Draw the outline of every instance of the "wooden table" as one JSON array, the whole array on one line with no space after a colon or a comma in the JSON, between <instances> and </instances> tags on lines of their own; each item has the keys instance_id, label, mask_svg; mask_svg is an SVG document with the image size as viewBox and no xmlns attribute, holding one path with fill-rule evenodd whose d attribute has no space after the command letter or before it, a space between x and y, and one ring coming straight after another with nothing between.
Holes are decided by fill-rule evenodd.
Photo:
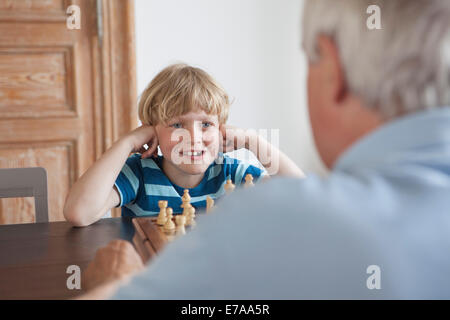
<instances>
[{"instance_id":1,"label":"wooden table","mask_svg":"<svg viewBox=\"0 0 450 320\"><path fill-rule=\"evenodd\" d=\"M0 299L65 299L82 294L84 290L68 290L66 283L68 278L71 274L66 273L68 265L78 265L82 272L94 257L97 249L108 244L112 239L123 239L131 242L134 235L134 229L130 218L105 218L90 226L81 228L72 227L68 222L61 222L26 224L8 225L0 226Z\"/></svg>"}]
</instances>

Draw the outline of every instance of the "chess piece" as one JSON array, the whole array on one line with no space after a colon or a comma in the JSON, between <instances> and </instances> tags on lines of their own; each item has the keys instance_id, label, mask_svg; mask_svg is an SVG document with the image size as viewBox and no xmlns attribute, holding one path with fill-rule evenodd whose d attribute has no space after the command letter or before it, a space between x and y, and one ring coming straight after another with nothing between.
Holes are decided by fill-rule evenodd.
<instances>
[{"instance_id":1,"label":"chess piece","mask_svg":"<svg viewBox=\"0 0 450 320\"><path fill-rule=\"evenodd\" d=\"M251 174L247 174L245 177L245 185L243 186L248 187L254 186L253 180L253 176Z\"/></svg>"},{"instance_id":2,"label":"chess piece","mask_svg":"<svg viewBox=\"0 0 450 320\"><path fill-rule=\"evenodd\" d=\"M189 192L189 190L188 189L184 189L184 193L182 197L182 200L183 204L188 203L190 203L191 199Z\"/></svg>"},{"instance_id":3,"label":"chess piece","mask_svg":"<svg viewBox=\"0 0 450 320\"><path fill-rule=\"evenodd\" d=\"M235 185L233 184L231 179L228 179L225 184L224 188L227 194L229 194L235 189Z\"/></svg>"},{"instance_id":4,"label":"chess piece","mask_svg":"<svg viewBox=\"0 0 450 320\"><path fill-rule=\"evenodd\" d=\"M188 214L187 218L186 223L187 226L194 227L196 225L195 218L195 208L191 206L188 210Z\"/></svg>"},{"instance_id":5,"label":"chess piece","mask_svg":"<svg viewBox=\"0 0 450 320\"><path fill-rule=\"evenodd\" d=\"M161 200L157 202L160 209L160 212L157 219L157 224L161 226L162 226L166 223L167 219L166 214L166 209L168 205L168 201Z\"/></svg>"},{"instance_id":6,"label":"chess piece","mask_svg":"<svg viewBox=\"0 0 450 320\"><path fill-rule=\"evenodd\" d=\"M214 199L213 199L209 196L207 196L206 201L206 212L209 213L212 211L214 204Z\"/></svg>"},{"instance_id":7,"label":"chess piece","mask_svg":"<svg viewBox=\"0 0 450 320\"><path fill-rule=\"evenodd\" d=\"M169 207L166 209L167 219L167 220L165 224L164 225L164 230L167 232L173 231L175 229L175 225L172 219L173 217L173 209Z\"/></svg>"},{"instance_id":8,"label":"chess piece","mask_svg":"<svg viewBox=\"0 0 450 320\"><path fill-rule=\"evenodd\" d=\"M187 203L183 205L183 210L182 214L185 218L187 222L187 220L189 215L189 211L192 206L190 203Z\"/></svg>"},{"instance_id":9,"label":"chess piece","mask_svg":"<svg viewBox=\"0 0 450 320\"><path fill-rule=\"evenodd\" d=\"M182 201L181 208L183 208L183 210L182 214L186 219L187 221L188 212L189 208L193 206L190 204L191 198L189 194L189 190L187 189L185 189L182 197Z\"/></svg>"},{"instance_id":10,"label":"chess piece","mask_svg":"<svg viewBox=\"0 0 450 320\"><path fill-rule=\"evenodd\" d=\"M183 235L186 233L185 230L186 219L185 216L181 215L177 215L175 218L176 222L176 235Z\"/></svg>"}]
</instances>

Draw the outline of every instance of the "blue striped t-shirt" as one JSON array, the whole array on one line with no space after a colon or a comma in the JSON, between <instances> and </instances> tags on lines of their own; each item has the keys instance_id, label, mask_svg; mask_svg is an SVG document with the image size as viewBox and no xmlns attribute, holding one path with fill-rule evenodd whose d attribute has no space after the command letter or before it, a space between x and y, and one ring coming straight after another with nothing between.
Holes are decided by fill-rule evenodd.
<instances>
[{"instance_id":1,"label":"blue striped t-shirt","mask_svg":"<svg viewBox=\"0 0 450 320\"><path fill-rule=\"evenodd\" d=\"M168 200L168 206L172 208L174 213L181 213L182 198L185 189L172 183L162 171L162 163L163 157L141 159L141 154L132 154L127 160L115 182L117 188L120 196L120 205L122 208L122 216L145 216L158 215L159 211L158 200ZM220 153L217 159L208 167L200 184L194 188L188 189L191 197L191 204L197 209L206 207L206 197L209 196L215 200L225 194L224 186L227 180L230 178L237 187L244 183L246 174L250 174L254 177L254 181L257 181L259 177L266 173L259 168L244 162Z\"/></svg>"}]
</instances>

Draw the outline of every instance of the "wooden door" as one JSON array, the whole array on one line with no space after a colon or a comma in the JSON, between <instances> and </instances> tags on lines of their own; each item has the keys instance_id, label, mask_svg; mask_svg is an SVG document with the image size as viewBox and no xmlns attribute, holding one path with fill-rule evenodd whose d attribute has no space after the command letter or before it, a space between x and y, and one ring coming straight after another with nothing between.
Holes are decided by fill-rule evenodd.
<instances>
[{"instance_id":1,"label":"wooden door","mask_svg":"<svg viewBox=\"0 0 450 320\"><path fill-rule=\"evenodd\" d=\"M137 124L135 101L136 97L135 76L133 2L126 0L0 0L0 168L11 168L40 166L46 168L48 177L49 215L50 221L64 220L63 209L66 196L72 184L114 141ZM0 199L0 224L34 222L34 199ZM67 19L74 12L67 13L67 7L77 5L80 9L81 24L79 29L68 29Z\"/></svg>"}]
</instances>

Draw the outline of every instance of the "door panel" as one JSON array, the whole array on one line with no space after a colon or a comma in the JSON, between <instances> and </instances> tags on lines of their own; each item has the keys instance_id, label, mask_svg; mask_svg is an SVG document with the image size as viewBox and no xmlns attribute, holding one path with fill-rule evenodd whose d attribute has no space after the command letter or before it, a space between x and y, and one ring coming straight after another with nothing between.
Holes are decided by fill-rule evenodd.
<instances>
[{"instance_id":1,"label":"door panel","mask_svg":"<svg viewBox=\"0 0 450 320\"><path fill-rule=\"evenodd\" d=\"M0 0L0 168L27 167L40 166L46 168L48 177L49 217L51 221L63 220L63 208L65 199L71 185L121 134L117 128L126 132L135 126L135 103L134 81L115 84L122 90L127 90L129 105L121 106L121 112L130 115L125 123L114 124L115 117L103 115L104 110L114 111L114 105L106 105L117 92L110 85L110 70L116 67L114 53L108 48L102 47L97 35L97 2L92 0L67 1L63 0ZM1 199L0 204L0 224L34 222L34 206L30 205L31 199ZM81 8L81 29L68 30L66 23L66 8L73 3ZM128 0L101 1L109 9L102 14L108 22L108 14L114 15L125 6L129 10L134 8ZM115 35L104 30L109 39L106 43L114 43L114 37L122 37L133 33L135 29L124 29L124 35ZM135 77L133 66L125 79ZM132 58L127 65L135 63ZM107 133L104 128L110 128Z\"/></svg>"},{"instance_id":2,"label":"door panel","mask_svg":"<svg viewBox=\"0 0 450 320\"><path fill-rule=\"evenodd\" d=\"M67 48L15 49L0 48L0 96L2 103L0 109L4 118L28 118L51 117L75 117L73 75L71 64L73 60L70 52Z\"/></svg>"}]
</instances>

